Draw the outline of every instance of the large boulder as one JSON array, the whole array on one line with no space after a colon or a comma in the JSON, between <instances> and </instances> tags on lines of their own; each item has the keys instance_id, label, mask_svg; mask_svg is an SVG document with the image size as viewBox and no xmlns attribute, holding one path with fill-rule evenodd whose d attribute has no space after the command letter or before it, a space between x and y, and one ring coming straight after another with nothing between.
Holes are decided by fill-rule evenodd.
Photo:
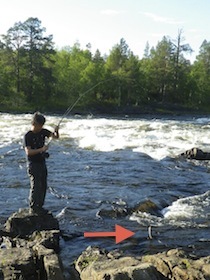
<instances>
[{"instance_id":1,"label":"large boulder","mask_svg":"<svg viewBox=\"0 0 210 280\"><path fill-rule=\"evenodd\" d=\"M57 220L53 216L50 212L40 215L34 213L30 213L29 209L21 209L17 212L16 212L9 217L5 225L7 233L8 232L15 236L24 236L31 235L33 232L37 231L48 230L55 230L55 229L59 230L59 225Z\"/></svg>"},{"instance_id":2,"label":"large boulder","mask_svg":"<svg viewBox=\"0 0 210 280\"><path fill-rule=\"evenodd\" d=\"M30 280L63 280L62 264L58 254L60 233L58 221L53 216L51 213L47 213L40 215L30 213L28 209L22 209L11 215L6 222L5 229L0 231L0 279L9 280L13 279Z\"/></svg>"}]
</instances>

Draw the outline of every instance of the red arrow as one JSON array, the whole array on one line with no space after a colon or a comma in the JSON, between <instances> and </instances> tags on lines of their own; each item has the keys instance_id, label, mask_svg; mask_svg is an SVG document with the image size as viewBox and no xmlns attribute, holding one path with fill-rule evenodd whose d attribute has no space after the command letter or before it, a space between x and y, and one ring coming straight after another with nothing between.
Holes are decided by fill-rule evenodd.
<instances>
[{"instance_id":1,"label":"red arrow","mask_svg":"<svg viewBox=\"0 0 210 280\"><path fill-rule=\"evenodd\" d=\"M84 237L115 237L115 240L116 244L117 244L126 239L134 235L135 233L122 227L118 225L115 225L115 231L113 232L86 232L84 233Z\"/></svg>"}]
</instances>

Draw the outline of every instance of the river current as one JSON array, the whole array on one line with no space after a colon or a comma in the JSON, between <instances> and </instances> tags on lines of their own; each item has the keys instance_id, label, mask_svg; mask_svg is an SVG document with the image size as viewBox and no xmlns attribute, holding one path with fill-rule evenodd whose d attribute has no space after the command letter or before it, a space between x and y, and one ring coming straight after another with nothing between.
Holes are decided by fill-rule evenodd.
<instances>
[{"instance_id":1,"label":"river current","mask_svg":"<svg viewBox=\"0 0 210 280\"><path fill-rule=\"evenodd\" d=\"M63 119L60 129L60 139L51 141L49 150L50 156L47 160L48 172L48 190L45 202L45 208L49 209L58 219L63 233L61 240L61 255L67 274L69 265L90 245L97 246L110 250L117 249L131 255L139 255L147 253L154 253L173 248L182 248L196 255L205 256L210 254L210 168L209 161L200 161L184 159L176 156L186 150L197 146L205 151L210 151L210 118L206 117L148 118L119 118L70 116ZM3 227L5 221L11 214L19 209L28 207L29 179L27 175L25 154L22 145L23 136L30 128L31 114L10 114L0 113L0 120L0 226ZM134 236L116 245L113 238L102 238L96 239L84 238L83 234L87 231L114 231L115 223L135 232ZM60 120L60 116L46 115L46 128L52 129ZM152 234L152 239L147 237Z\"/></svg>"}]
</instances>

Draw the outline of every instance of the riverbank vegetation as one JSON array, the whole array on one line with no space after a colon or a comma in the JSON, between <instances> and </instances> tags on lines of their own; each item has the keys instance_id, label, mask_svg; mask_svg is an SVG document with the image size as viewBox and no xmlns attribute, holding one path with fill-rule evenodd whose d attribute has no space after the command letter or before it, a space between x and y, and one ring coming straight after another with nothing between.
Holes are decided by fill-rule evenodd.
<instances>
[{"instance_id":1,"label":"riverbank vegetation","mask_svg":"<svg viewBox=\"0 0 210 280\"><path fill-rule=\"evenodd\" d=\"M39 110L53 112L61 112L81 97L75 109L82 112L88 112L109 113L127 111L135 113L142 112L142 108L159 108L159 110L176 110L182 108L207 112L210 108L210 42L205 40L201 42L200 51L195 61L191 63L186 57L193 51L183 36L183 30L179 30L175 40L165 35L155 48L146 43L144 55L141 59L132 52L123 38L113 47L108 55L102 56L99 49L93 54L89 43L83 50L79 43L60 49L55 48L52 35L46 35L46 29L41 25L41 21L37 18L29 18L24 22L18 22L0 37L0 110L5 111L18 111L18 112Z\"/></svg>"}]
</instances>

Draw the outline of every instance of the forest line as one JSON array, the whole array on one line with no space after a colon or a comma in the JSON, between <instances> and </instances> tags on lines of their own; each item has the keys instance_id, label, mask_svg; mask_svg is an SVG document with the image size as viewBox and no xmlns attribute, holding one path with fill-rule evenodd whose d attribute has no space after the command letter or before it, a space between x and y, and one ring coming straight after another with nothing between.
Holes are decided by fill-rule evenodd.
<instances>
[{"instance_id":1,"label":"forest line","mask_svg":"<svg viewBox=\"0 0 210 280\"><path fill-rule=\"evenodd\" d=\"M159 41L155 47L151 47L146 43L144 54L141 59L132 52L123 37L112 49L109 54L102 56L99 49L93 54L91 50L91 45L87 44L86 49L81 49L79 43L57 50L53 41L53 35L46 35L46 28L42 27L41 22L38 18L29 18L25 21L16 23L0 38L0 109L6 111L32 111L37 110L52 111L63 111L80 97L80 101L74 108L80 111L93 111L104 113L110 113L128 108L130 112L138 112L138 108L160 106L167 109L172 107L206 111L210 110L210 42L204 40L201 44L199 53L193 64L185 57L193 51L188 43L184 43L183 30L179 30L176 39L165 36Z\"/></svg>"}]
</instances>

